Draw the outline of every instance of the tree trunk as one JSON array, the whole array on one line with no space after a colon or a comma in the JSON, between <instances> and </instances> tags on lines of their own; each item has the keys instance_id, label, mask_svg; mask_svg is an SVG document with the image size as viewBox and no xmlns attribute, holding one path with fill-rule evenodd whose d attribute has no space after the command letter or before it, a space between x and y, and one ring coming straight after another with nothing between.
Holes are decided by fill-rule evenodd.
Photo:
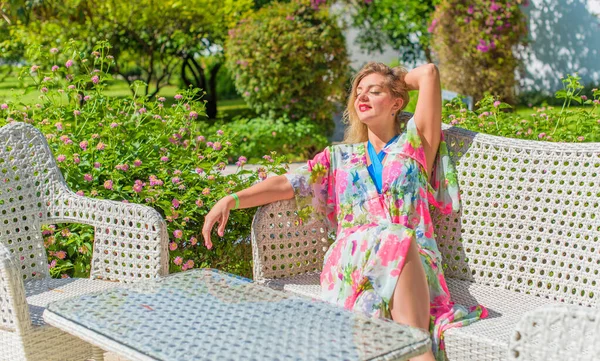
<instances>
[{"instance_id":1,"label":"tree trunk","mask_svg":"<svg viewBox=\"0 0 600 361\"><path fill-rule=\"evenodd\" d=\"M187 87L192 86L196 88L199 88L205 92L206 108L206 112L209 119L215 119L217 114L216 78L216 74L222 64L217 64L210 70L208 83L206 77L205 70L193 57L193 55L188 55L184 57L182 65L182 72L181 77ZM193 79L187 76L187 68L191 72Z\"/></svg>"},{"instance_id":2,"label":"tree trunk","mask_svg":"<svg viewBox=\"0 0 600 361\"><path fill-rule=\"evenodd\" d=\"M214 92L216 89L216 79L214 81L212 76L207 82L203 67L194 59L193 55L187 55L183 58L183 62L181 68L181 78L187 87L192 86L200 89L206 93L204 100L206 100L206 114L209 119L215 119L217 116L217 108L216 95ZM193 78L190 78L187 73L188 68Z\"/></svg>"},{"instance_id":3,"label":"tree trunk","mask_svg":"<svg viewBox=\"0 0 600 361\"><path fill-rule=\"evenodd\" d=\"M216 118L217 114L217 74L222 64L220 63L214 65L210 70L210 76L208 84L207 95L206 111L209 118L212 119Z\"/></svg>"}]
</instances>

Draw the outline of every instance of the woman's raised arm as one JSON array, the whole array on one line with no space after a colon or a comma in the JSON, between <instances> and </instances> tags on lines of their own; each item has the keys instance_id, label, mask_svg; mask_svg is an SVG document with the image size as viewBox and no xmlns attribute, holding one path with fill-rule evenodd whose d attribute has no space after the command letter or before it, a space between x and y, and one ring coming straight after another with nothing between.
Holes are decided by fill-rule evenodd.
<instances>
[{"instance_id":1,"label":"woman's raised arm","mask_svg":"<svg viewBox=\"0 0 600 361\"><path fill-rule=\"evenodd\" d=\"M414 116L414 120L421 137L425 152L428 168L428 175L431 170L437 152L441 137L441 118L442 110L441 89L439 72L437 68L434 64L425 64L410 71L404 78L409 90L418 90L419 94Z\"/></svg>"}]
</instances>

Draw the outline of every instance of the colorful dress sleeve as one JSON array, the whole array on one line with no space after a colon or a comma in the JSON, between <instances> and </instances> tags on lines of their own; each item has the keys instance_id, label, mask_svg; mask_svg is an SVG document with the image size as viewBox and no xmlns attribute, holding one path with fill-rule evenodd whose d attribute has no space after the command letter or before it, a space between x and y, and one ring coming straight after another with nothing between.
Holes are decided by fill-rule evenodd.
<instances>
[{"instance_id":1,"label":"colorful dress sleeve","mask_svg":"<svg viewBox=\"0 0 600 361\"><path fill-rule=\"evenodd\" d=\"M332 230L337 227L335 208L334 183L334 179L331 164L331 148L327 147L304 165L291 172L285 174L293 188L295 197L298 214L301 220L307 224L317 221L327 221Z\"/></svg>"},{"instance_id":2,"label":"colorful dress sleeve","mask_svg":"<svg viewBox=\"0 0 600 361\"><path fill-rule=\"evenodd\" d=\"M434 206L440 210L443 214L449 214L452 212L459 212L461 207L459 190L456 171L449 155L443 132L442 132L439 146L433 166L431 178L427 183L427 196L429 204ZM424 149L413 117L407 122L407 134L408 140L404 145L404 153L413 158L426 170L427 166Z\"/></svg>"}]
</instances>

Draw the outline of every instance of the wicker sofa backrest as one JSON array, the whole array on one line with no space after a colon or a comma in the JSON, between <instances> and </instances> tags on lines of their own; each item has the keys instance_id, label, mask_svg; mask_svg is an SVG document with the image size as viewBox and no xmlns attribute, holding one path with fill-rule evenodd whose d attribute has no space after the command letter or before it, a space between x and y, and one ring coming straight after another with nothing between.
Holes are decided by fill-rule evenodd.
<instances>
[{"instance_id":1,"label":"wicker sofa backrest","mask_svg":"<svg viewBox=\"0 0 600 361\"><path fill-rule=\"evenodd\" d=\"M24 123L14 123L0 128L0 240L8 249L16 260L24 280L32 278L41 278L49 276L48 262L40 227L48 217L49 204L57 192L60 185L64 181L43 135L32 126Z\"/></svg>"},{"instance_id":2,"label":"wicker sofa backrest","mask_svg":"<svg viewBox=\"0 0 600 361\"><path fill-rule=\"evenodd\" d=\"M517 140L481 134L443 124L443 129L450 154L456 167L462 202L462 212L446 216L434 211L432 216L436 231L436 238L444 260L444 269L446 276L510 289L570 303L596 306L600 295L600 144L572 144ZM326 224L297 225L294 203L290 200L266 205L257 211L252 228L255 279L286 277L305 272L320 271L323 257L328 245Z\"/></svg>"},{"instance_id":3,"label":"wicker sofa backrest","mask_svg":"<svg viewBox=\"0 0 600 361\"><path fill-rule=\"evenodd\" d=\"M450 154L456 166L462 201L462 213L444 217L436 211L433 217L439 247L444 259L445 272L447 276L506 288L570 303L596 306L600 296L599 274L600 264L600 143L572 144L518 140L481 134L459 128L443 125Z\"/></svg>"},{"instance_id":4,"label":"wicker sofa backrest","mask_svg":"<svg viewBox=\"0 0 600 361\"><path fill-rule=\"evenodd\" d=\"M295 199L266 204L258 209L253 220L252 228L253 268L253 280L271 279L288 277L309 272L316 272L321 271L323 260L330 243L328 237L327 223L323 222L314 222L310 224L301 224L295 211Z\"/></svg>"}]
</instances>

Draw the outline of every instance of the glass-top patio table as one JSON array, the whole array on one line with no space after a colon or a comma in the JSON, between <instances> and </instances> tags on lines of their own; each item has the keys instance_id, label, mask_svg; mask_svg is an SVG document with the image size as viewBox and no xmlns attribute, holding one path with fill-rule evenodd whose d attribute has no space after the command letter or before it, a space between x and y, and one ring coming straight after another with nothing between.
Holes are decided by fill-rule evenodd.
<instances>
[{"instance_id":1,"label":"glass-top patio table","mask_svg":"<svg viewBox=\"0 0 600 361\"><path fill-rule=\"evenodd\" d=\"M45 311L43 317L47 323L83 339L96 346L133 361L160 360L168 361L217 360L405 360L425 352L430 346L429 334L421 330L385 320L372 319L325 302L283 292L255 283L248 279L211 269L199 269L176 274L160 279L133 284L51 303Z\"/></svg>"}]
</instances>

